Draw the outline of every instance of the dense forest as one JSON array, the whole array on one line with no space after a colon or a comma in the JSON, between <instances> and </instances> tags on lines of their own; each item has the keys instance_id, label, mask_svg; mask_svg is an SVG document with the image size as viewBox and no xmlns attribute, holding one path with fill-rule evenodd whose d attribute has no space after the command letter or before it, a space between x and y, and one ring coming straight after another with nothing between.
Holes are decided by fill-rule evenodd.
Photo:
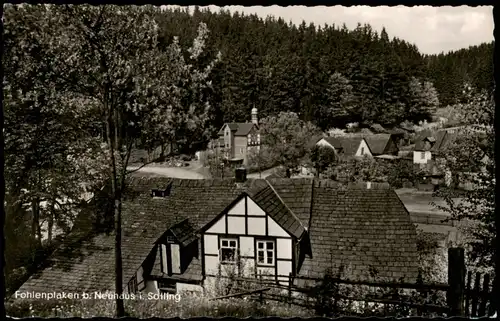
<instances>
[{"instance_id":1,"label":"dense forest","mask_svg":"<svg viewBox=\"0 0 500 321\"><path fill-rule=\"evenodd\" d=\"M311 121L323 129L344 125L348 122L375 123L391 126L406 120L414 122L428 118L436 108L451 105L460 102L465 84L477 89L491 89L493 85L493 43L480 45L445 54L433 55L422 55L414 44L395 38L390 39L386 31L378 33L368 25L360 25L353 30L333 25L323 26L308 25L304 22L298 26L273 17L261 18L255 15L232 14L227 11L213 12L195 7L194 12L177 9L166 10L157 16L162 41L167 45L175 35L186 42L194 36L199 22L205 22L210 30L207 58L211 58L219 50L222 54L222 61L214 71L212 104L215 108L215 128L227 121L247 121L251 107L258 107L260 117L276 114L280 111L293 111L298 113L303 120Z\"/></svg>"}]
</instances>

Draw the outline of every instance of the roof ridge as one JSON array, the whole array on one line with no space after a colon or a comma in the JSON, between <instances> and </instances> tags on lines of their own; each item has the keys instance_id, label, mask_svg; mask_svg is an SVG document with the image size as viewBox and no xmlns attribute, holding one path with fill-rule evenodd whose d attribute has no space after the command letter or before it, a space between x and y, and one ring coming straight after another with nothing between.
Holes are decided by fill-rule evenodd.
<instances>
[{"instance_id":1,"label":"roof ridge","mask_svg":"<svg viewBox=\"0 0 500 321\"><path fill-rule=\"evenodd\" d=\"M298 217L289 207L283 200L281 197L271 184L265 177L264 179L267 184L271 189L276 196L277 196L280 201L292 215L299 223L302 227L303 229L307 231L307 229L302 222Z\"/></svg>"}]
</instances>

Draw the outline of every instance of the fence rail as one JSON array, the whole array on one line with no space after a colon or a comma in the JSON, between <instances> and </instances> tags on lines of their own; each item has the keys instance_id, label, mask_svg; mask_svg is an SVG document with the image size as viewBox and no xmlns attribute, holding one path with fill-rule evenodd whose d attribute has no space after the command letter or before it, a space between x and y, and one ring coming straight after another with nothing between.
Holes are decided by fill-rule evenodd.
<instances>
[{"instance_id":1,"label":"fence rail","mask_svg":"<svg viewBox=\"0 0 500 321\"><path fill-rule=\"evenodd\" d=\"M395 282L350 280L333 277L328 278L328 284L336 284L366 286L376 288L409 289L424 293L428 291L446 291L446 305L442 305L413 302L414 298L396 293L395 297L368 296L362 297L350 297L342 295L336 291L323 289L323 294L336 300L342 299L351 301L366 302L408 307L417 309L419 315L424 311L430 312L445 313L449 316L465 316L480 317L494 314L491 303L490 278L488 274L484 275L481 288L481 274L477 272L473 283L472 272L468 271L466 279L464 250L460 248L453 248L448 250L448 284L442 283L425 284L421 282L410 283L406 282ZM252 284L257 284L268 289L274 289L281 290L281 293L272 293L268 290L259 292L259 299L278 301L309 308L313 308L315 304L314 298L315 292L325 279L307 276L295 276L291 275L273 275L271 279L244 277L217 276L223 278L228 278L238 282L246 282ZM309 285L298 287L296 280L308 281ZM301 294L306 298L296 297Z\"/></svg>"},{"instance_id":2,"label":"fence rail","mask_svg":"<svg viewBox=\"0 0 500 321\"><path fill-rule=\"evenodd\" d=\"M490 289L490 275L486 274L482 275L481 273L477 272L473 278L473 274L470 270L467 274L467 281L465 291L465 316L470 317L480 317L492 314L491 298L492 292ZM481 286L481 278L483 278L482 287ZM474 282L471 281L474 279Z\"/></svg>"}]
</instances>

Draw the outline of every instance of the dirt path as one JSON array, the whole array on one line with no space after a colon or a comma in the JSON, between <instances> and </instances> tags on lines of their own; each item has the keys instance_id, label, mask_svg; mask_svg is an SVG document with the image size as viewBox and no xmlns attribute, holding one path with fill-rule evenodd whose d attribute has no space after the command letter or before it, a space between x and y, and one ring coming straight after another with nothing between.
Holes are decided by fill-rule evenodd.
<instances>
[{"instance_id":1,"label":"dirt path","mask_svg":"<svg viewBox=\"0 0 500 321\"><path fill-rule=\"evenodd\" d=\"M168 167L161 165L151 164L140 169L135 173L136 175L140 173L149 174L160 176L172 177L172 178L195 179L204 179L205 177L199 171L202 166L191 165L187 168L179 167ZM131 170L138 168L138 166L129 166L128 169Z\"/></svg>"}]
</instances>

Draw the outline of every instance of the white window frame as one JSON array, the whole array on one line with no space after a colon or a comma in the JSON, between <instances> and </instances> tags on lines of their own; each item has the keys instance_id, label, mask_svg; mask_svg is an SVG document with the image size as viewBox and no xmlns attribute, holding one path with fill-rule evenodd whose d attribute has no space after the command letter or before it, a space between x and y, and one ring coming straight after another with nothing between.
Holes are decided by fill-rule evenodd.
<instances>
[{"instance_id":1,"label":"white window frame","mask_svg":"<svg viewBox=\"0 0 500 321\"><path fill-rule=\"evenodd\" d=\"M219 260L221 263L230 264L235 264L237 263L238 249L238 239L236 238L224 237L225 238L220 238L219 249ZM234 249L234 257L232 261L227 260L223 260L222 251L224 249ZM231 242L234 242L234 246L232 246ZM227 242L227 244L224 243Z\"/></svg>"},{"instance_id":2,"label":"white window frame","mask_svg":"<svg viewBox=\"0 0 500 321\"><path fill-rule=\"evenodd\" d=\"M256 243L256 247L255 251L256 255L256 264L259 266L275 266L276 260L276 242L273 240L257 240ZM264 258L264 262L260 262L259 259L260 255L259 255L262 251L262 257ZM272 244L272 249L268 249L268 244ZM263 248L260 248L259 244L263 244ZM272 252L272 256L270 257L268 252ZM271 257L271 263L267 260Z\"/></svg>"}]
</instances>

